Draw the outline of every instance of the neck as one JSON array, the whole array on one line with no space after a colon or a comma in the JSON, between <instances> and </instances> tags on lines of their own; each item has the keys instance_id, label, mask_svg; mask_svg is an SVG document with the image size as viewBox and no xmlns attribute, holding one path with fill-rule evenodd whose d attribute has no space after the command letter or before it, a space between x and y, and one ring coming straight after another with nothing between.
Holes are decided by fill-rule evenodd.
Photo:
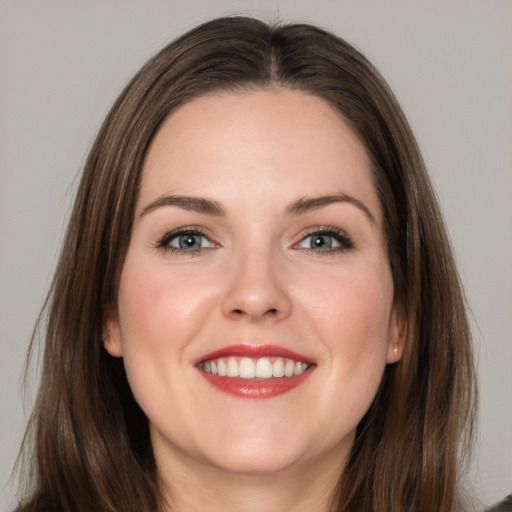
<instances>
[{"instance_id":1,"label":"neck","mask_svg":"<svg viewBox=\"0 0 512 512\"><path fill-rule=\"evenodd\" d=\"M191 460L181 459L174 459L172 465L157 463L164 486L168 505L165 512L234 512L259 512L264 509L274 512L329 512L332 493L337 484L342 470L338 461L333 458L330 465L314 463L307 463L271 473L244 473L229 471Z\"/></svg>"}]
</instances>

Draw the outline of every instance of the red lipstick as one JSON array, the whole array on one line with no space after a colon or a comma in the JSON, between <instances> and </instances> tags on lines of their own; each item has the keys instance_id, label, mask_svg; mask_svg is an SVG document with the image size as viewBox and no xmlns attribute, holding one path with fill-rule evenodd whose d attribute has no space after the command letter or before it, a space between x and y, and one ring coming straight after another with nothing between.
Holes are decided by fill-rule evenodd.
<instances>
[{"instance_id":1,"label":"red lipstick","mask_svg":"<svg viewBox=\"0 0 512 512\"><path fill-rule=\"evenodd\" d=\"M208 360L224 357L234 356L254 358L269 357L281 357L303 362L312 362L308 357L282 347L271 345L255 345L239 344L226 347L207 354L196 361L196 365Z\"/></svg>"},{"instance_id":2,"label":"red lipstick","mask_svg":"<svg viewBox=\"0 0 512 512\"><path fill-rule=\"evenodd\" d=\"M202 357L196 361L195 365L205 379L212 385L221 391L241 398L262 399L274 397L290 391L303 383L311 375L316 364L308 357L282 347L271 345L247 345L241 344L227 347L212 352ZM303 362L301 374L286 374L292 376L276 376L264 378L246 378L223 375L205 370L204 364L207 362L218 361L220 374L220 361L226 361L229 357L236 366L232 359L249 358L255 361L268 357L269 361L264 362L268 366L270 360L282 359L287 361L288 365L293 366L292 362L296 363L300 369Z\"/></svg>"}]
</instances>

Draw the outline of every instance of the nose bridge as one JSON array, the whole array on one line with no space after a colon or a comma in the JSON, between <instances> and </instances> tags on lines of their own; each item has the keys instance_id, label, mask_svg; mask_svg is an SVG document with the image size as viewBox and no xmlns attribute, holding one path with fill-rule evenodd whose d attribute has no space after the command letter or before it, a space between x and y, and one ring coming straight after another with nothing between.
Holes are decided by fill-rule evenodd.
<instances>
[{"instance_id":1,"label":"nose bridge","mask_svg":"<svg viewBox=\"0 0 512 512\"><path fill-rule=\"evenodd\" d=\"M222 302L223 313L227 316L234 319L243 319L253 322L257 322L265 318L282 319L288 316L291 311L291 301L286 287L279 253L268 243L256 245L249 242L242 244L235 253L228 269L228 284Z\"/></svg>"}]
</instances>

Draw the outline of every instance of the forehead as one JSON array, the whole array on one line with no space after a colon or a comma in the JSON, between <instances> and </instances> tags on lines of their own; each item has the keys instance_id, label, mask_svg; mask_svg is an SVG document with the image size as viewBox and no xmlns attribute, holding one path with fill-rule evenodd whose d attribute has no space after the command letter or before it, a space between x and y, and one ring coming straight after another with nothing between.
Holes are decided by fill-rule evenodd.
<instances>
[{"instance_id":1,"label":"forehead","mask_svg":"<svg viewBox=\"0 0 512 512\"><path fill-rule=\"evenodd\" d=\"M325 100L305 92L286 89L264 89L256 91L205 95L181 106L168 117L157 133L149 149L143 168L140 202L148 201L161 194L214 195L217 200L247 200L256 199L293 200L298 196L310 196L340 193L350 194L365 202L377 219L380 211L371 177L371 166L366 150L350 127Z\"/></svg>"}]
</instances>

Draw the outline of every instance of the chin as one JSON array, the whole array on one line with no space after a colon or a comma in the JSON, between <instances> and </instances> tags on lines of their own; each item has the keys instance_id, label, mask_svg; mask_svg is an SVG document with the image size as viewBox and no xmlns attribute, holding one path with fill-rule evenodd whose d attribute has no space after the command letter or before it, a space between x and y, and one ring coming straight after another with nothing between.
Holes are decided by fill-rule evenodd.
<instances>
[{"instance_id":1,"label":"chin","mask_svg":"<svg viewBox=\"0 0 512 512\"><path fill-rule=\"evenodd\" d=\"M297 464L298 466L302 458L302 454L285 452L282 450L272 450L268 448L257 449L253 446L236 449L237 447L230 448L226 450L222 457L217 456L213 459L209 461L209 464L225 471L235 473L239 475L256 475L275 474L286 470Z\"/></svg>"},{"instance_id":2,"label":"chin","mask_svg":"<svg viewBox=\"0 0 512 512\"><path fill-rule=\"evenodd\" d=\"M298 466L308 457L307 450L308 442L300 436L300 432L295 428L291 431L284 429L282 425L270 425L260 428L258 434L254 432L243 432L231 430L221 437L214 445L215 449L211 451L211 445L203 452L210 459L210 463L227 471L243 474L253 474L276 473L297 465Z\"/></svg>"}]
</instances>

